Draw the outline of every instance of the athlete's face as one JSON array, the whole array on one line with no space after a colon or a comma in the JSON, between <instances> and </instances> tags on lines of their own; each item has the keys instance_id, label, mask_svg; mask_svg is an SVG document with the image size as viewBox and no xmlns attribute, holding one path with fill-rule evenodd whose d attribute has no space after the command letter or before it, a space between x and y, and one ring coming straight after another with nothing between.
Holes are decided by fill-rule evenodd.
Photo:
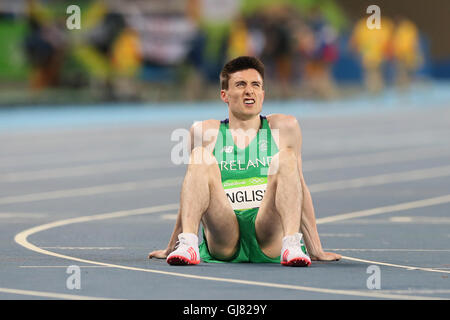
<instances>
[{"instance_id":1,"label":"athlete's face","mask_svg":"<svg viewBox=\"0 0 450 320\"><path fill-rule=\"evenodd\" d=\"M230 112L231 112L236 116L240 118L247 119L260 114L264 98L263 79L257 70L252 69L241 70L230 75L228 86L227 90L221 90L221 97L224 102L228 104Z\"/></svg>"}]
</instances>

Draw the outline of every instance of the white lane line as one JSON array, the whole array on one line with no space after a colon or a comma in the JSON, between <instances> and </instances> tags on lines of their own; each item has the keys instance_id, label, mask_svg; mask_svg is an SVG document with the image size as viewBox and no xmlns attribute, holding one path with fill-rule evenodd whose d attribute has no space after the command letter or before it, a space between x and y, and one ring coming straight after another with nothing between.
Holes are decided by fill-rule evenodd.
<instances>
[{"instance_id":1,"label":"white lane line","mask_svg":"<svg viewBox=\"0 0 450 320\"><path fill-rule=\"evenodd\" d=\"M22 235L18 234L15 241L33 251L52 256L73 261L121 269L125 270L138 271L173 276L199 280L205 280L228 283L253 285L254 286L269 287L283 289L287 289L328 294L339 294L349 296L365 297L387 299L428 300L439 300L443 298L435 297L432 298L419 296L385 294L369 291L341 290L329 289L292 285L280 284L264 282L225 278L205 276L200 276L173 272L133 267L106 263L78 258L59 254L42 249L26 241L26 236L24 239Z\"/></svg>"},{"instance_id":2,"label":"white lane line","mask_svg":"<svg viewBox=\"0 0 450 320\"><path fill-rule=\"evenodd\" d=\"M7 288L1 288L0 286L0 292L17 295L36 296L36 297L47 298L63 299L70 300L111 300L113 299L86 296L66 294L49 292L39 291L23 290Z\"/></svg>"},{"instance_id":3,"label":"white lane line","mask_svg":"<svg viewBox=\"0 0 450 320\"><path fill-rule=\"evenodd\" d=\"M358 233L321 233L320 236L323 237L332 237L347 238L360 237L364 237L364 234Z\"/></svg>"},{"instance_id":4,"label":"white lane line","mask_svg":"<svg viewBox=\"0 0 450 320\"><path fill-rule=\"evenodd\" d=\"M450 271L443 270L434 268L427 268L412 266L407 266L401 265L382 262L374 261L363 259L355 258L346 256L342 256L342 258L347 260L366 263L369 264L373 264L386 266L398 268L402 268L408 270L415 270L431 272L442 273L450 273Z\"/></svg>"},{"instance_id":5,"label":"white lane line","mask_svg":"<svg viewBox=\"0 0 450 320\"><path fill-rule=\"evenodd\" d=\"M353 179L344 180L328 182L311 185L309 188L311 192L320 192L334 190L340 190L352 188L357 188L369 186L385 185L385 184L401 182L407 182L440 177L445 177L450 175L450 165L442 166L424 169L406 171L404 172L397 172L372 176Z\"/></svg>"},{"instance_id":6,"label":"white lane line","mask_svg":"<svg viewBox=\"0 0 450 320\"><path fill-rule=\"evenodd\" d=\"M160 219L161 218L163 220L176 220L178 216L178 214L177 213L173 213L171 214L167 214L161 215Z\"/></svg>"},{"instance_id":7,"label":"white lane line","mask_svg":"<svg viewBox=\"0 0 450 320\"><path fill-rule=\"evenodd\" d=\"M349 251L368 252L450 252L450 249L402 249L382 248L328 248L325 250L336 251ZM441 269L447 269L445 268L438 268Z\"/></svg>"},{"instance_id":8,"label":"white lane line","mask_svg":"<svg viewBox=\"0 0 450 320\"><path fill-rule=\"evenodd\" d=\"M143 181L135 182L130 182L114 184L102 185L90 187L78 188L29 194L14 196L9 196L0 198L0 204L11 204L47 200L87 196L119 192L133 191L139 189L156 188L176 186L182 183L182 177L176 177L172 178L163 178Z\"/></svg>"},{"instance_id":9,"label":"white lane line","mask_svg":"<svg viewBox=\"0 0 450 320\"><path fill-rule=\"evenodd\" d=\"M0 198L0 204L10 204L46 200L52 200L56 199L104 194L114 192L123 192L149 188L177 186L181 185L183 177L165 178L135 182L130 182L89 187L62 190L13 196L9 196ZM397 173L393 173L359 178L308 185L311 192L320 192L356 188L367 186L381 185L398 182L403 182L449 176L450 174L450 166L441 166L428 169L414 170Z\"/></svg>"},{"instance_id":10,"label":"white lane line","mask_svg":"<svg viewBox=\"0 0 450 320\"><path fill-rule=\"evenodd\" d=\"M50 266L52 265L44 266L34 266L31 265L27 266L19 266L19 268L63 268L67 269L68 267L67 265L63 266L64 265L56 265ZM77 265L81 268L111 268L108 266L88 265L82 265L84 266Z\"/></svg>"},{"instance_id":11,"label":"white lane line","mask_svg":"<svg viewBox=\"0 0 450 320\"><path fill-rule=\"evenodd\" d=\"M393 212L403 211L411 209L419 208L436 205L448 203L450 202L450 194L447 195L436 197L420 200L408 202L392 205L380 207L364 210L341 214L328 217L322 218L317 219L316 223L321 224L341 221L350 219L370 216Z\"/></svg>"},{"instance_id":12,"label":"white lane line","mask_svg":"<svg viewBox=\"0 0 450 320\"><path fill-rule=\"evenodd\" d=\"M422 216L401 216L397 217L391 217L388 222L401 223L408 223L427 224L450 224L450 217L442 217Z\"/></svg>"},{"instance_id":13,"label":"white lane line","mask_svg":"<svg viewBox=\"0 0 450 320\"><path fill-rule=\"evenodd\" d=\"M450 293L450 290L442 289L410 289L406 290L380 290L384 293L401 294L442 294L440 293L446 294Z\"/></svg>"},{"instance_id":14,"label":"white lane line","mask_svg":"<svg viewBox=\"0 0 450 320\"><path fill-rule=\"evenodd\" d=\"M11 172L0 174L0 182L7 182L5 183L32 181L45 180L72 177L77 177L110 173L148 169L154 169L176 167L167 157L159 157L157 161L146 159L116 161L86 165L67 167ZM393 152L381 152L359 155L305 161L303 171L306 172L344 168L377 165L389 163L413 161L414 160L432 158L438 156L444 156L450 152L441 148L423 148L417 149L397 150Z\"/></svg>"},{"instance_id":15,"label":"white lane line","mask_svg":"<svg viewBox=\"0 0 450 320\"><path fill-rule=\"evenodd\" d=\"M442 145L443 147L448 146L449 141L448 136L449 129L442 130L433 128L423 131L397 130L394 132L387 132L383 133L378 130L374 133L364 133L367 126L363 126L359 129L355 130L353 134L347 131L343 133L334 131L327 133L320 131L320 137L328 137L326 140L310 134L308 138L309 146L308 154L317 154L344 153L359 152L363 150L369 151L374 149L383 150L403 148L414 148L420 146Z\"/></svg>"},{"instance_id":16,"label":"white lane line","mask_svg":"<svg viewBox=\"0 0 450 320\"><path fill-rule=\"evenodd\" d=\"M47 180L60 178L75 177L121 172L128 171L126 172L147 169L158 169L175 167L175 165L167 161L159 161L157 162L146 159L145 160L119 161L104 163L71 167L46 169L0 174L0 182L23 182L30 181Z\"/></svg>"},{"instance_id":17,"label":"white lane line","mask_svg":"<svg viewBox=\"0 0 450 320\"><path fill-rule=\"evenodd\" d=\"M126 270L132 270L173 276L230 283L245 284L259 286L279 288L321 293L346 295L362 297L400 299L441 299L434 297L425 297L397 295L390 295L374 292L347 290L336 290L301 286L270 283L235 279L200 276L191 275L179 273L117 265L68 256L42 249L31 243L27 240L30 235L50 229L70 224L124 217L134 215L164 212L178 209L178 203L132 210L127 210L110 213L75 218L57 221L28 229L16 234L14 239L16 243L32 251L47 255L78 262L103 266L108 266ZM450 273L450 271L439 270L435 269L389 264L382 262L363 260L344 256L343 259L352 260L366 263L384 265L411 270L415 270L435 272ZM352 215L341 215L340 220L349 219ZM429 206L437 203L435 202L427 202ZM448 202L450 202L450 195L448 195ZM327 223L322 221L321 223ZM426 201L427 199L421 200Z\"/></svg>"},{"instance_id":18,"label":"white lane line","mask_svg":"<svg viewBox=\"0 0 450 320\"><path fill-rule=\"evenodd\" d=\"M0 212L0 219L9 219L13 218L13 219L17 218L32 219L38 219L43 218L48 216L48 214L34 213L21 213L17 212L17 213L12 212L10 213L6 213L2 212L1 214Z\"/></svg>"},{"instance_id":19,"label":"white lane line","mask_svg":"<svg viewBox=\"0 0 450 320\"><path fill-rule=\"evenodd\" d=\"M388 151L358 155L312 160L306 161L303 162L303 171L308 172L322 170L326 170L346 168L378 165L391 163L406 162L443 156L446 156L450 154L450 149L448 150L440 148L421 148L419 149L412 149Z\"/></svg>"},{"instance_id":20,"label":"white lane line","mask_svg":"<svg viewBox=\"0 0 450 320\"><path fill-rule=\"evenodd\" d=\"M87 161L105 159L123 155L122 150L118 151L117 142L112 146L103 146L95 148L86 148L85 145L82 149L78 148L64 151L64 158L59 158L63 153L50 150L44 153L39 153L35 152L26 154L18 154L6 156L6 152L17 151L21 151L25 150L22 142L16 142L17 150L2 150L4 154L0 159L0 168L3 167L34 164L47 164L68 163L76 161ZM333 142L327 146L319 150L313 150L307 153L312 156L321 155L329 155L330 147L336 149L335 143ZM152 147L151 140L148 144L146 141L144 146L141 142L140 149L127 150L128 156L131 151L136 151L132 156L147 156L148 152L142 153L142 151ZM406 146L399 144L392 146L384 143L377 149L390 150L396 150ZM417 148L424 148L431 146L429 141L419 146L416 139L413 144L407 145L406 149ZM360 151L361 147L365 147L368 152L373 150L367 150L367 141L358 149L349 149L345 151ZM67 141L65 141L64 148L67 146ZM436 146L436 139L432 143ZM35 138L26 138L27 141ZM43 147L39 146L40 150L41 151ZM12 140L7 139L8 143ZM371 145L372 149L375 146ZM168 153L171 153L168 148ZM342 149L338 151L342 152ZM61 148L56 149L61 150Z\"/></svg>"},{"instance_id":21,"label":"white lane line","mask_svg":"<svg viewBox=\"0 0 450 320\"><path fill-rule=\"evenodd\" d=\"M130 154L130 152L125 153L117 151L117 147L113 151L104 149L88 150L86 151L80 150L75 154L56 152L41 154L36 154L17 156L2 157L0 160L0 168L17 167L23 166L52 165L60 164L61 165L65 164L69 165L74 163L87 161L91 162L106 161L113 159L119 161L139 157L144 159L150 159L150 156L148 150L138 150L141 152ZM167 159L167 156L160 155L156 156L154 154L151 158L153 160L162 160Z\"/></svg>"},{"instance_id":22,"label":"white lane line","mask_svg":"<svg viewBox=\"0 0 450 320\"><path fill-rule=\"evenodd\" d=\"M40 248L47 249L52 249L71 250L122 250L126 248L122 247L78 247L70 246L72 247L64 246L54 246L52 247L42 247Z\"/></svg>"}]
</instances>

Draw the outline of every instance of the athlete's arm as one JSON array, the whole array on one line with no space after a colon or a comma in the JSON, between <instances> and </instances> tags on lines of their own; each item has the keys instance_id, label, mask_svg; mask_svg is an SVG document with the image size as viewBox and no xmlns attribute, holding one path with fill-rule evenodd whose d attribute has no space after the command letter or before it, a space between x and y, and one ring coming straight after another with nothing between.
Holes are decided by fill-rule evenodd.
<instances>
[{"instance_id":1,"label":"athlete's arm","mask_svg":"<svg viewBox=\"0 0 450 320\"><path fill-rule=\"evenodd\" d=\"M311 195L309 189L306 184L303 176L302 169L302 164L301 157L298 157L298 165L302 187L303 197L302 210L301 223L300 228L305 240L305 244L312 260L320 261L324 261L341 260L341 255L329 252L324 252L321 243L317 228L316 220L315 216L315 212Z\"/></svg>"},{"instance_id":2,"label":"athlete's arm","mask_svg":"<svg viewBox=\"0 0 450 320\"><path fill-rule=\"evenodd\" d=\"M165 259L171 252L175 250L176 242L178 238L178 235L182 232L181 223L181 217L180 212L178 212L177 219L170 239L166 249L160 250L156 250L150 253L149 253L148 257L149 259L154 257L155 258Z\"/></svg>"}]
</instances>

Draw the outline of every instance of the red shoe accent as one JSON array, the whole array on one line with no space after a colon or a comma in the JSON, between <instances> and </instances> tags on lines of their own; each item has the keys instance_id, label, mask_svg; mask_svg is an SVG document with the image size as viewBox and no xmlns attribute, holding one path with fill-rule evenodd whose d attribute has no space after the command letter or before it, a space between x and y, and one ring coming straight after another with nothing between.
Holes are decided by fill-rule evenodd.
<instances>
[{"instance_id":1,"label":"red shoe accent","mask_svg":"<svg viewBox=\"0 0 450 320\"><path fill-rule=\"evenodd\" d=\"M188 251L191 257L191 261L196 261L197 259L197 255L195 251L191 246L190 248L189 246Z\"/></svg>"},{"instance_id":2,"label":"red shoe accent","mask_svg":"<svg viewBox=\"0 0 450 320\"><path fill-rule=\"evenodd\" d=\"M309 259L301 258L295 258L288 261L282 261L281 264L285 266L302 267L307 267L311 265L311 261L307 260Z\"/></svg>"},{"instance_id":3,"label":"red shoe accent","mask_svg":"<svg viewBox=\"0 0 450 320\"><path fill-rule=\"evenodd\" d=\"M183 256L179 255L174 255L167 258L167 263L171 265L195 265L200 263L200 261L197 257L197 254L194 248L190 247L187 250L190 255L191 259L189 259Z\"/></svg>"},{"instance_id":4,"label":"red shoe accent","mask_svg":"<svg viewBox=\"0 0 450 320\"><path fill-rule=\"evenodd\" d=\"M289 253L289 251L290 250L286 249L283 254L283 258L282 261L285 262L287 261L287 257Z\"/></svg>"}]
</instances>

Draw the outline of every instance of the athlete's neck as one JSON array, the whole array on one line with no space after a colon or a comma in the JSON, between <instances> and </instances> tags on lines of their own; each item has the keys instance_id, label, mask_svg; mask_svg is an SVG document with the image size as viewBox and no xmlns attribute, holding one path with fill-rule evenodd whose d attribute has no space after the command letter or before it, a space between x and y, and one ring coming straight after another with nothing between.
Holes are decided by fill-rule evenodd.
<instances>
[{"instance_id":1,"label":"athlete's neck","mask_svg":"<svg viewBox=\"0 0 450 320\"><path fill-rule=\"evenodd\" d=\"M232 130L236 130L240 129L245 131L253 129L256 133L260 128L261 122L259 114L251 118L247 119L242 119L235 117L231 112L229 115L229 129Z\"/></svg>"}]
</instances>

